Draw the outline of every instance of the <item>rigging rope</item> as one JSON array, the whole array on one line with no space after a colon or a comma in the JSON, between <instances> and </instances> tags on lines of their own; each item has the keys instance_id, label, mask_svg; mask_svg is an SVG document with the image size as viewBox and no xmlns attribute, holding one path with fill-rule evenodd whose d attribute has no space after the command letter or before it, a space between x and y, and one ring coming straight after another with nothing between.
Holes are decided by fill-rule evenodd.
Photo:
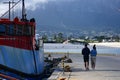
<instances>
[{"instance_id":1,"label":"rigging rope","mask_svg":"<svg viewBox=\"0 0 120 80\"><path fill-rule=\"evenodd\" d=\"M10 9L10 10L16 6L21 0L20 0L14 4ZM0 18L1 18L6 15L9 11L9 10L5 12Z\"/></svg>"}]
</instances>

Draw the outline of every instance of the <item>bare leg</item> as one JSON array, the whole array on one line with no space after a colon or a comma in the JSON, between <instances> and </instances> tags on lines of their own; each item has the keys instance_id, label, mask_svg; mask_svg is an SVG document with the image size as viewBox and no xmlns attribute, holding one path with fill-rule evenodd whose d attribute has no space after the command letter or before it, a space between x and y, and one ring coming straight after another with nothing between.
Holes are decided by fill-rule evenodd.
<instances>
[{"instance_id":1,"label":"bare leg","mask_svg":"<svg viewBox=\"0 0 120 80\"><path fill-rule=\"evenodd\" d=\"M86 70L89 70L89 63L87 62L85 62L85 66Z\"/></svg>"},{"instance_id":2,"label":"bare leg","mask_svg":"<svg viewBox=\"0 0 120 80\"><path fill-rule=\"evenodd\" d=\"M87 66L86 63L87 62L84 62L85 70Z\"/></svg>"},{"instance_id":3,"label":"bare leg","mask_svg":"<svg viewBox=\"0 0 120 80\"><path fill-rule=\"evenodd\" d=\"M94 63L92 58L91 60L91 67L93 70L94 67Z\"/></svg>"},{"instance_id":4,"label":"bare leg","mask_svg":"<svg viewBox=\"0 0 120 80\"><path fill-rule=\"evenodd\" d=\"M86 69L89 70L89 62L86 62L86 66L87 64Z\"/></svg>"}]
</instances>

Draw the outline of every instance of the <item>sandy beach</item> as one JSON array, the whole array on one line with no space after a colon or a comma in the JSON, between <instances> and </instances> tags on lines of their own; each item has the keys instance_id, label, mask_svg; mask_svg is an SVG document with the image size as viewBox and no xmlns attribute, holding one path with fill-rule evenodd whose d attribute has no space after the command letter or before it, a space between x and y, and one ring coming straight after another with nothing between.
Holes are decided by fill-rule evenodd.
<instances>
[{"instance_id":1,"label":"sandy beach","mask_svg":"<svg viewBox=\"0 0 120 80\"><path fill-rule=\"evenodd\" d=\"M104 42L102 43L89 43L90 45L94 45L95 44L97 46L104 46L111 47L115 47L120 48L120 42Z\"/></svg>"}]
</instances>

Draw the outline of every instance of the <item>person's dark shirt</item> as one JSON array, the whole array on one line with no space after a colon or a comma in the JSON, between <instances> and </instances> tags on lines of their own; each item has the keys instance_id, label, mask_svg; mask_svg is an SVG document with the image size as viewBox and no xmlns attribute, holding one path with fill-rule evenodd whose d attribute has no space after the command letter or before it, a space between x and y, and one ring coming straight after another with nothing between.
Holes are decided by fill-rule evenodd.
<instances>
[{"instance_id":1,"label":"person's dark shirt","mask_svg":"<svg viewBox=\"0 0 120 80\"><path fill-rule=\"evenodd\" d=\"M90 49L87 47L86 47L82 49L82 55L87 56L89 56L90 52Z\"/></svg>"}]
</instances>

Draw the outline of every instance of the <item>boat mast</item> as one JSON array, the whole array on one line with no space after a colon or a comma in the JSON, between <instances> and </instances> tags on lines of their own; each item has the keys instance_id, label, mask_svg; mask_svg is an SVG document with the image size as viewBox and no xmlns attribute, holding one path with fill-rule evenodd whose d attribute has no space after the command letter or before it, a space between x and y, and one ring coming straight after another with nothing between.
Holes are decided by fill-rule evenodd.
<instances>
[{"instance_id":1,"label":"boat mast","mask_svg":"<svg viewBox=\"0 0 120 80\"><path fill-rule=\"evenodd\" d=\"M25 13L25 4L24 4L24 0L22 0L22 21L26 21L27 19L26 19L26 13ZM34 51L33 44L31 45L32 46L33 58L34 59L35 70L36 74L38 73L38 70L37 69L36 55L35 55L35 51ZM31 41L31 43L33 42ZM31 38L32 38L32 37ZM32 39L31 39L32 40Z\"/></svg>"},{"instance_id":2,"label":"boat mast","mask_svg":"<svg viewBox=\"0 0 120 80\"><path fill-rule=\"evenodd\" d=\"M22 20L24 21L26 18L25 7L24 0L22 0Z\"/></svg>"}]
</instances>

